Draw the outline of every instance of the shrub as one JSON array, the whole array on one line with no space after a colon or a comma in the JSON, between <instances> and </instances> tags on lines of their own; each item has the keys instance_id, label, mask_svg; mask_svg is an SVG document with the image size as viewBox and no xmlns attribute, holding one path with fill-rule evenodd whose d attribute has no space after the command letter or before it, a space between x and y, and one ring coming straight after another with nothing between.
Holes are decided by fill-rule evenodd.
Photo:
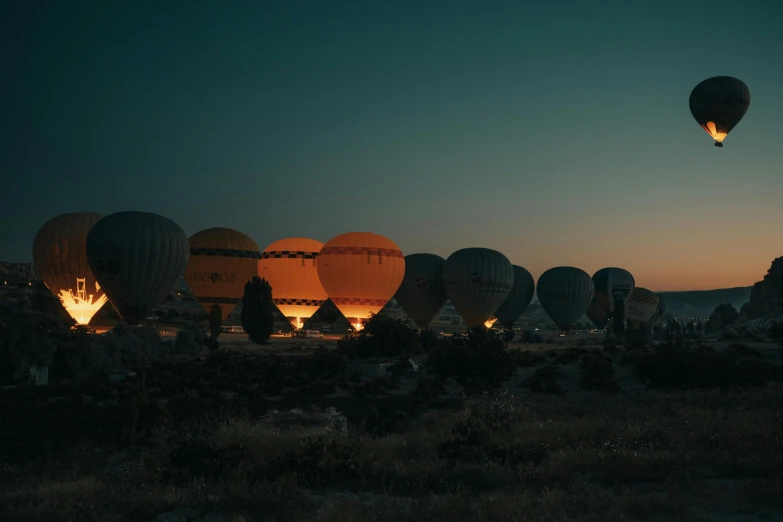
<instances>
[{"instance_id":1,"label":"shrub","mask_svg":"<svg viewBox=\"0 0 783 522\"><path fill-rule=\"evenodd\" d=\"M618 392L620 388L614 375L614 362L610 353L601 351L593 351L583 354L581 361L582 386L588 389L610 392Z\"/></svg>"},{"instance_id":2,"label":"shrub","mask_svg":"<svg viewBox=\"0 0 783 522\"><path fill-rule=\"evenodd\" d=\"M559 367L550 365L535 370L535 372L522 383L522 387L526 387L533 393L562 394L563 392L558 380L564 376L562 371Z\"/></svg>"},{"instance_id":3,"label":"shrub","mask_svg":"<svg viewBox=\"0 0 783 522\"><path fill-rule=\"evenodd\" d=\"M403 321L394 319L390 317L381 315L373 315L362 330L358 334L346 336L339 340L337 349L338 353L351 358L394 357L404 358L407 354L420 352L419 336L416 331L406 325Z\"/></svg>"},{"instance_id":4,"label":"shrub","mask_svg":"<svg viewBox=\"0 0 783 522\"><path fill-rule=\"evenodd\" d=\"M637 375L648 382L648 388L679 389L702 388L718 388L725 389L737 386L759 386L771 381L783 380L783 367L748 358L757 356L745 349L734 347L718 353L713 348L699 345L694 347L683 345L680 341L659 346L654 352L637 356L635 361Z\"/></svg>"},{"instance_id":5,"label":"shrub","mask_svg":"<svg viewBox=\"0 0 783 522\"><path fill-rule=\"evenodd\" d=\"M516 361L508 352L502 339L482 326L469 330L468 339L456 338L442 342L431 354L427 364L438 375L442 377L452 377L472 392L483 391L500 386L512 375L516 368Z\"/></svg>"}]
</instances>

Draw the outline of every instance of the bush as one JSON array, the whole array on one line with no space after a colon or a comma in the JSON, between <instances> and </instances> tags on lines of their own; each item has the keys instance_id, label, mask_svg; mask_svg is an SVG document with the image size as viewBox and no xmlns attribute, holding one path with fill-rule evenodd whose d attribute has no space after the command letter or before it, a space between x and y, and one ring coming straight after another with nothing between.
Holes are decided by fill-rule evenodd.
<instances>
[{"instance_id":1,"label":"bush","mask_svg":"<svg viewBox=\"0 0 783 522\"><path fill-rule=\"evenodd\" d=\"M207 337L202 327L197 323L193 321L189 321L185 325L177 334L169 353L185 355L196 355L204 349L207 343Z\"/></svg>"},{"instance_id":2,"label":"bush","mask_svg":"<svg viewBox=\"0 0 783 522\"><path fill-rule=\"evenodd\" d=\"M538 369L522 383L522 387L526 387L533 393L562 394L563 392L558 380L564 376L563 372L559 367L550 365Z\"/></svg>"},{"instance_id":3,"label":"bush","mask_svg":"<svg viewBox=\"0 0 783 522\"><path fill-rule=\"evenodd\" d=\"M179 312L175 309L169 309L166 313L166 318L171 319L178 319L180 316Z\"/></svg>"},{"instance_id":4,"label":"bush","mask_svg":"<svg viewBox=\"0 0 783 522\"><path fill-rule=\"evenodd\" d=\"M637 374L642 379L646 380L649 388L673 389L714 388L726 389L737 386L760 386L772 381L783 380L783 368L747 357L758 358L754 353L743 348L734 347L718 353L713 348L699 345L694 347L686 346L679 341L658 347L653 353L638 355L635 360Z\"/></svg>"},{"instance_id":5,"label":"bush","mask_svg":"<svg viewBox=\"0 0 783 522\"><path fill-rule=\"evenodd\" d=\"M587 389L611 392L618 392L620 388L614 375L614 362L610 353L601 351L594 351L583 354L581 361L582 386Z\"/></svg>"},{"instance_id":6,"label":"bush","mask_svg":"<svg viewBox=\"0 0 783 522\"><path fill-rule=\"evenodd\" d=\"M442 377L452 377L472 392L484 391L500 386L512 375L516 368L516 361L507 351L504 341L486 328L480 326L469 330L468 339L455 338L442 342L431 354L427 363L436 374Z\"/></svg>"},{"instance_id":7,"label":"bush","mask_svg":"<svg viewBox=\"0 0 783 522\"><path fill-rule=\"evenodd\" d=\"M416 353L420 351L419 336L416 331L406 325L403 321L394 319L390 317L381 315L373 315L362 330L358 334L345 336L338 341L337 349L338 353L352 359L357 358L388 357L398 357L402 358L411 353Z\"/></svg>"}]
</instances>

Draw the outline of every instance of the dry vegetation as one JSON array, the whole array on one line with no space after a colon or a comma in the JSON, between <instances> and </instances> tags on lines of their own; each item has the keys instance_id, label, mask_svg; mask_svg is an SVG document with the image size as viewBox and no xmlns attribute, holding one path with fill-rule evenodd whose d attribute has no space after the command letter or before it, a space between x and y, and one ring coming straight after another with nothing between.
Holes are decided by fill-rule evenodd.
<instances>
[{"instance_id":1,"label":"dry vegetation","mask_svg":"<svg viewBox=\"0 0 783 522\"><path fill-rule=\"evenodd\" d=\"M758 520L783 518L783 440L780 435L783 391L779 349L773 345L765 352L739 345L717 352L708 348L677 345L644 351L605 350L598 346L545 351L501 350L484 338L433 348L433 372L398 373L392 378L364 380L351 376L340 350L322 348L303 354L293 345L292 353L239 350L170 355L138 368L137 378L114 384L104 379L0 392L0 521L249 521L254 520L387 521L557 521ZM359 349L354 341L341 347L353 354ZM488 360L476 368L476 350Z\"/></svg>"}]
</instances>

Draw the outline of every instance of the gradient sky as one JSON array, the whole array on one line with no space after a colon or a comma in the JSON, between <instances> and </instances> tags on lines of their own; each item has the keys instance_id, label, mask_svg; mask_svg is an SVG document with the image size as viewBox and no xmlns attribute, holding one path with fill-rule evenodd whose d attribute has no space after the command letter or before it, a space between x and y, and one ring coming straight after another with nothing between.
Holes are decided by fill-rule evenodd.
<instances>
[{"instance_id":1,"label":"gradient sky","mask_svg":"<svg viewBox=\"0 0 783 522\"><path fill-rule=\"evenodd\" d=\"M494 1L266 1L220 2L82 2L5 2L0 9L2 71L0 114L0 260L30 262L33 236L46 219L62 213L83 210L104 213L134 209L164 214L178 222L188 234L214 226L234 227L252 236L261 248L288 235L326 240L346 231L372 231L391 237L405 253L430 252L445 256L465 246L496 248L537 276L551 266L574 265L592 273L603 266L622 266L636 275L637 284L658 291L746 286L762 278L774 257L783 255L783 135L783 1L765 1ZM750 111L718 150L687 109L690 91L700 80L717 75L737 76L751 89Z\"/></svg>"}]
</instances>

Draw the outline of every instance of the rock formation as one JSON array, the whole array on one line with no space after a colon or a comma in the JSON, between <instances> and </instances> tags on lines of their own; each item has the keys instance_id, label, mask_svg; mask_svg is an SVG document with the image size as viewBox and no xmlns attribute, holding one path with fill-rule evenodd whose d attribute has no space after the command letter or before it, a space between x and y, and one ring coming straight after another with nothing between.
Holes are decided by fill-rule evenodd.
<instances>
[{"instance_id":1,"label":"rock formation","mask_svg":"<svg viewBox=\"0 0 783 522\"><path fill-rule=\"evenodd\" d=\"M780 315L783 311L783 256L773 260L770 268L762 281L755 283L751 291L750 301L741 308L739 322L745 322L760 319L772 315Z\"/></svg>"},{"instance_id":2,"label":"rock formation","mask_svg":"<svg viewBox=\"0 0 783 522\"><path fill-rule=\"evenodd\" d=\"M708 334L720 332L723 329L733 324L737 321L739 314L732 304L725 303L727 304L718 305L710 316L707 325L707 332Z\"/></svg>"}]
</instances>

